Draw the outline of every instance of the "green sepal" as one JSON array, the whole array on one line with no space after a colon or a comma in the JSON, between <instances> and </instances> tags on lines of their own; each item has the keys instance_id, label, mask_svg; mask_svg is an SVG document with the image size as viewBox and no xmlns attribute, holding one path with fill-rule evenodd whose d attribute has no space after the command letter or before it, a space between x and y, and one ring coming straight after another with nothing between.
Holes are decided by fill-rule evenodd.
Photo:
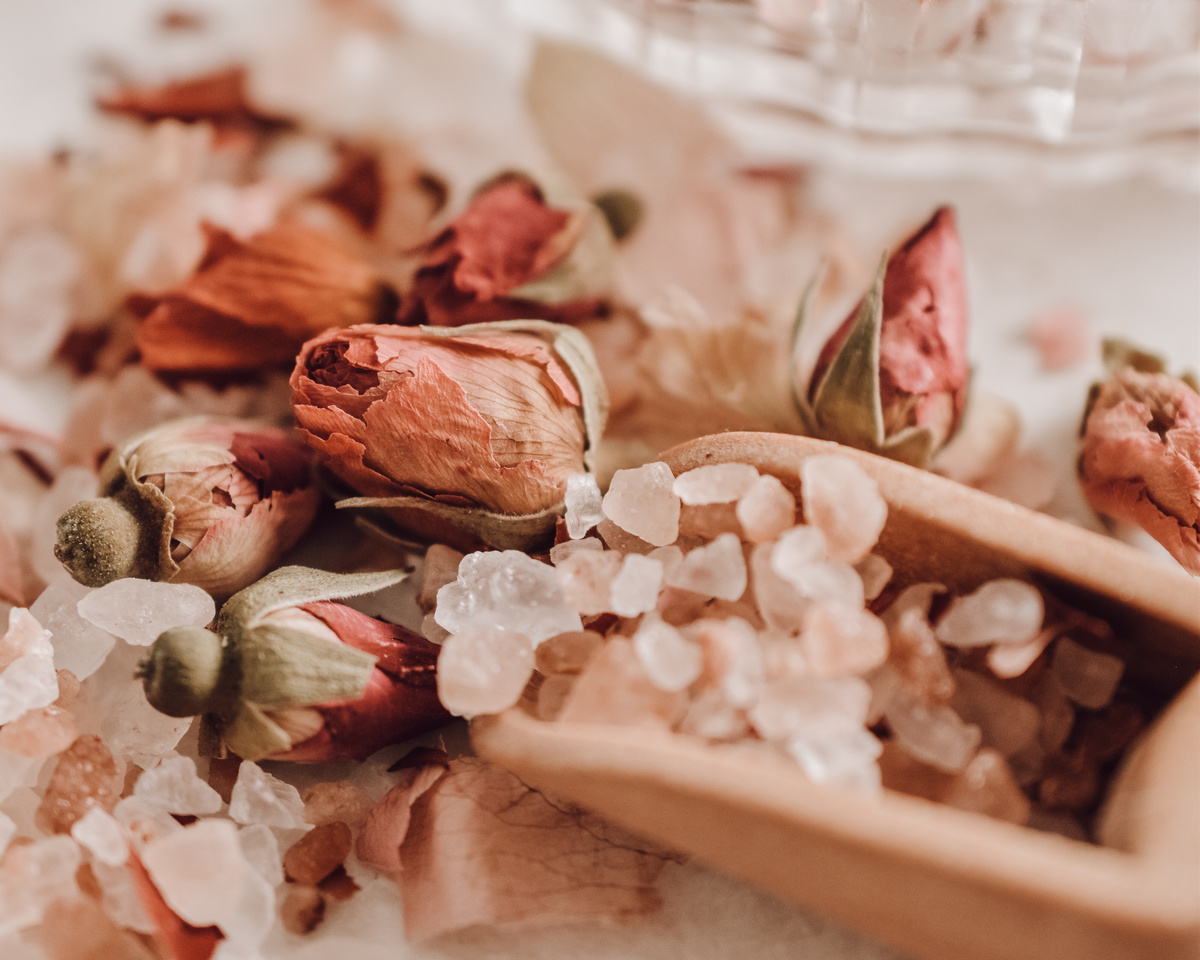
<instances>
[{"instance_id":1,"label":"green sepal","mask_svg":"<svg viewBox=\"0 0 1200 960\"><path fill-rule=\"evenodd\" d=\"M238 633L230 642L238 658L241 672L239 693L243 700L278 709L357 699L363 696L377 658L344 643L336 643L312 633L278 624L267 622Z\"/></svg>"},{"instance_id":2,"label":"green sepal","mask_svg":"<svg viewBox=\"0 0 1200 960\"><path fill-rule=\"evenodd\" d=\"M816 434L817 426L813 412L808 400L808 383L799 379L800 369L799 365L801 341L813 303L826 271L826 264L823 259L804 289L790 333L789 342L789 349L792 397L795 407L803 422L807 433Z\"/></svg>"},{"instance_id":3,"label":"green sepal","mask_svg":"<svg viewBox=\"0 0 1200 960\"><path fill-rule=\"evenodd\" d=\"M230 750L244 760L257 761L274 754L285 752L291 748L292 741L285 731L271 720L260 707L247 701L222 731L223 741Z\"/></svg>"},{"instance_id":4,"label":"green sepal","mask_svg":"<svg viewBox=\"0 0 1200 960\"><path fill-rule=\"evenodd\" d=\"M927 468L933 456L935 444L934 432L926 427L910 427L888 438L882 446L873 452L877 452L892 459L922 468Z\"/></svg>"},{"instance_id":5,"label":"green sepal","mask_svg":"<svg viewBox=\"0 0 1200 960\"><path fill-rule=\"evenodd\" d=\"M216 620L216 632L234 641L236 632L243 632L255 627L266 614L287 607L318 601L340 599L375 592L403 581L412 571L399 569L367 573L341 574L300 566L286 566L276 570L234 595L222 608Z\"/></svg>"},{"instance_id":6,"label":"green sepal","mask_svg":"<svg viewBox=\"0 0 1200 960\"><path fill-rule=\"evenodd\" d=\"M491 512L481 508L456 505L414 496L383 498L360 497L343 499L336 503L337 509L383 509L394 508L419 510L432 516L448 526L499 550L515 549L535 553L552 545L557 518L563 514L565 507L560 503L533 514L514 515Z\"/></svg>"}]
</instances>

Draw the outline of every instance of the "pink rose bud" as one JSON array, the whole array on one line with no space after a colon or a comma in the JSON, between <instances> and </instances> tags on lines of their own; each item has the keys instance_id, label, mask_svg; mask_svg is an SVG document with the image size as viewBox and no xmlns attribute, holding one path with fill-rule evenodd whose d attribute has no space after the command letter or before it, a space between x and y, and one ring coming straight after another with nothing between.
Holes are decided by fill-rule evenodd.
<instances>
[{"instance_id":1,"label":"pink rose bud","mask_svg":"<svg viewBox=\"0 0 1200 960\"><path fill-rule=\"evenodd\" d=\"M311 453L286 431L244 422L198 417L171 422L127 441L111 453L100 471L100 498L77 503L58 518L55 554L77 581L94 588L124 577L194 584L218 596L229 596L264 574L310 526L321 498L311 478Z\"/></svg>"},{"instance_id":2,"label":"pink rose bud","mask_svg":"<svg viewBox=\"0 0 1200 960\"><path fill-rule=\"evenodd\" d=\"M1093 508L1113 518L1137 524L1157 540L1192 574L1200 574L1200 399L1194 379L1169 376L1161 360L1115 341L1105 341L1104 350L1110 378L1092 387L1082 425L1082 453L1077 465L1084 493Z\"/></svg>"},{"instance_id":3,"label":"pink rose bud","mask_svg":"<svg viewBox=\"0 0 1200 960\"><path fill-rule=\"evenodd\" d=\"M340 575L302 567L283 567L235 595L224 605L211 631L197 627L177 627L161 634L138 669L149 703L170 716L204 715L206 749L221 756L226 749L247 760L278 759L309 763L344 758L364 759L382 747L410 738L450 719L438 699L436 681L437 646L403 627L378 620L329 599L375 592L405 579L406 571Z\"/></svg>"},{"instance_id":4,"label":"pink rose bud","mask_svg":"<svg viewBox=\"0 0 1200 960\"><path fill-rule=\"evenodd\" d=\"M812 434L921 466L954 435L960 424L967 397L969 370L966 352L968 313L965 289L963 255L952 208L943 207L882 266L865 298L825 344L806 387L795 383L794 396ZM815 283L802 304L797 329L803 324Z\"/></svg>"},{"instance_id":5,"label":"pink rose bud","mask_svg":"<svg viewBox=\"0 0 1200 960\"><path fill-rule=\"evenodd\" d=\"M387 326L358 326L325 334L305 344L292 377L293 403L298 426L333 476L361 495L338 506L382 509L409 534L467 550L484 545L521 549L552 543L555 517L561 515L568 476L584 471L603 425L607 399L586 338L571 327L539 321L510 321L446 329Z\"/></svg>"},{"instance_id":6,"label":"pink rose bud","mask_svg":"<svg viewBox=\"0 0 1200 960\"><path fill-rule=\"evenodd\" d=\"M463 213L418 249L423 256L398 315L398 323L449 326L517 318L534 318L570 322L593 316L604 310L609 283L612 236L601 209L584 202L561 208L548 204L539 186L525 174L507 172L480 187Z\"/></svg>"}]
</instances>

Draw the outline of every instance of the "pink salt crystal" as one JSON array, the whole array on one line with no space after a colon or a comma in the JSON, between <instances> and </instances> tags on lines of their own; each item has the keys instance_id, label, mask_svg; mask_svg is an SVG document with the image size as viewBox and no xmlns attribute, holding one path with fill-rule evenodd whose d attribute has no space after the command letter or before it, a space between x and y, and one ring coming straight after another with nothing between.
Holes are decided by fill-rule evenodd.
<instances>
[{"instance_id":1,"label":"pink salt crystal","mask_svg":"<svg viewBox=\"0 0 1200 960\"><path fill-rule=\"evenodd\" d=\"M748 718L744 710L731 704L718 690L708 690L691 700L686 714L679 724L679 732L712 740L735 742L750 736L751 730Z\"/></svg>"},{"instance_id":2,"label":"pink salt crystal","mask_svg":"<svg viewBox=\"0 0 1200 960\"><path fill-rule=\"evenodd\" d=\"M737 503L736 514L746 540L757 544L771 541L795 524L796 500L781 481L771 475L763 475L758 478Z\"/></svg>"},{"instance_id":3,"label":"pink salt crystal","mask_svg":"<svg viewBox=\"0 0 1200 960\"><path fill-rule=\"evenodd\" d=\"M534 669L534 649L528 638L522 634L500 628L478 627L450 635L443 644L438 660L437 676L439 699L453 715L468 717L499 712L515 704L520 697Z\"/></svg>"},{"instance_id":4,"label":"pink salt crystal","mask_svg":"<svg viewBox=\"0 0 1200 960\"><path fill-rule=\"evenodd\" d=\"M794 585L785 580L775 571L772 560L775 543L763 543L752 549L750 559L751 586L754 599L765 622L772 627L782 630L798 630L802 628L804 615L811 601L797 591Z\"/></svg>"},{"instance_id":5,"label":"pink salt crystal","mask_svg":"<svg viewBox=\"0 0 1200 960\"><path fill-rule=\"evenodd\" d=\"M887 657L889 647L887 630L881 620L866 610L834 602L818 601L809 608L801 637L803 654L815 675L828 677L862 674L883 664Z\"/></svg>"},{"instance_id":6,"label":"pink salt crystal","mask_svg":"<svg viewBox=\"0 0 1200 960\"><path fill-rule=\"evenodd\" d=\"M897 616L884 618L890 639L889 665L904 684L920 699L931 702L946 702L954 692L954 682L949 670L944 649L937 641L925 616L918 607L904 606Z\"/></svg>"},{"instance_id":7,"label":"pink salt crystal","mask_svg":"<svg viewBox=\"0 0 1200 960\"><path fill-rule=\"evenodd\" d=\"M1032 638L1022 643L999 643L992 646L987 653L987 665L995 676L1006 679L1021 676L1039 657L1056 634L1058 630L1043 628Z\"/></svg>"},{"instance_id":8,"label":"pink salt crystal","mask_svg":"<svg viewBox=\"0 0 1200 960\"><path fill-rule=\"evenodd\" d=\"M70 833L75 840L89 850L93 856L102 863L112 866L119 866L127 861L129 854L129 840L126 830L114 817L97 807L93 807L72 826Z\"/></svg>"},{"instance_id":9,"label":"pink salt crystal","mask_svg":"<svg viewBox=\"0 0 1200 960\"><path fill-rule=\"evenodd\" d=\"M628 532L606 517L597 525L596 529L598 534L609 549L624 553L648 554L655 549L654 545Z\"/></svg>"},{"instance_id":10,"label":"pink salt crystal","mask_svg":"<svg viewBox=\"0 0 1200 960\"><path fill-rule=\"evenodd\" d=\"M124 767L118 764L100 738L93 735L85 735L79 737L60 755L37 812L37 823L46 833L66 833L90 808L97 807L111 813L119 799L124 779Z\"/></svg>"},{"instance_id":11,"label":"pink salt crystal","mask_svg":"<svg viewBox=\"0 0 1200 960\"><path fill-rule=\"evenodd\" d=\"M31 758L46 757L63 752L78 736L77 724L74 715L60 707L50 706L28 711L17 719L0 727L0 748L18 756Z\"/></svg>"},{"instance_id":12,"label":"pink salt crystal","mask_svg":"<svg viewBox=\"0 0 1200 960\"><path fill-rule=\"evenodd\" d=\"M886 711L886 719L899 744L914 757L941 770L956 772L964 768L975 754L982 740L982 732L979 727L965 723L949 706L928 704L903 691L892 697Z\"/></svg>"},{"instance_id":13,"label":"pink salt crystal","mask_svg":"<svg viewBox=\"0 0 1200 960\"><path fill-rule=\"evenodd\" d=\"M1023 826L1030 817L1031 803L1016 781L1004 755L984 747L936 798L949 805Z\"/></svg>"},{"instance_id":14,"label":"pink salt crystal","mask_svg":"<svg viewBox=\"0 0 1200 960\"><path fill-rule=\"evenodd\" d=\"M810 601L821 601L841 604L851 608L863 608L865 601L862 580L851 565L837 562L823 563L811 563L794 566L780 565L772 554L772 569L795 589L798 595Z\"/></svg>"},{"instance_id":15,"label":"pink salt crystal","mask_svg":"<svg viewBox=\"0 0 1200 960\"><path fill-rule=\"evenodd\" d=\"M1033 743L1038 736L1042 721L1041 713L1036 705L1005 690L1000 684L972 671L954 670L956 689L950 704L964 721L980 726L983 746L993 748L1005 757L1013 756Z\"/></svg>"},{"instance_id":16,"label":"pink salt crystal","mask_svg":"<svg viewBox=\"0 0 1200 960\"><path fill-rule=\"evenodd\" d=\"M1124 672L1125 664L1119 657L1093 650L1077 643L1069 637L1059 638L1052 655L1051 669L1068 697L1081 706L1091 709L1102 709L1110 703Z\"/></svg>"},{"instance_id":17,"label":"pink salt crystal","mask_svg":"<svg viewBox=\"0 0 1200 960\"><path fill-rule=\"evenodd\" d=\"M788 529L779 536L772 555L772 563L777 572L786 578L788 570L826 561L827 555L825 534L816 526L801 524Z\"/></svg>"},{"instance_id":18,"label":"pink salt crystal","mask_svg":"<svg viewBox=\"0 0 1200 960\"><path fill-rule=\"evenodd\" d=\"M612 611L612 585L622 567L622 554L616 551L581 550L573 553L556 566L559 584L565 603L584 616Z\"/></svg>"},{"instance_id":19,"label":"pink salt crystal","mask_svg":"<svg viewBox=\"0 0 1200 960\"><path fill-rule=\"evenodd\" d=\"M751 624L741 618L730 617L725 619L704 618L685 626L682 631L685 636L699 645L703 653L703 670L697 681L698 686L718 688L722 697L732 705L740 707L748 706L757 696L764 679L762 655L756 631Z\"/></svg>"},{"instance_id":20,"label":"pink salt crystal","mask_svg":"<svg viewBox=\"0 0 1200 960\"><path fill-rule=\"evenodd\" d=\"M651 551L647 556L658 561L662 566L664 582L668 582L674 571L682 564L684 557L683 550L674 544L662 547L658 547Z\"/></svg>"},{"instance_id":21,"label":"pink salt crystal","mask_svg":"<svg viewBox=\"0 0 1200 960\"><path fill-rule=\"evenodd\" d=\"M746 590L748 576L740 538L731 533L723 533L706 546L699 547L687 553L682 562L673 572L668 582L673 586L689 590L707 596L730 600L738 600Z\"/></svg>"},{"instance_id":22,"label":"pink salt crystal","mask_svg":"<svg viewBox=\"0 0 1200 960\"><path fill-rule=\"evenodd\" d=\"M603 511L605 516L627 532L655 546L665 546L675 541L679 531L680 502L673 490L674 477L669 467L663 462L654 462L635 469L616 471L603 500Z\"/></svg>"},{"instance_id":23,"label":"pink salt crystal","mask_svg":"<svg viewBox=\"0 0 1200 960\"><path fill-rule=\"evenodd\" d=\"M634 635L633 641L634 649L648 678L659 689L670 692L685 690L700 675L703 660L700 648L686 638L675 628L655 616L648 616L642 621Z\"/></svg>"},{"instance_id":24,"label":"pink salt crystal","mask_svg":"<svg viewBox=\"0 0 1200 960\"><path fill-rule=\"evenodd\" d=\"M1095 347L1095 339L1091 331L1086 314L1076 306L1060 306L1045 311L1037 315L1030 324L1027 335L1038 352L1043 370L1050 371L1063 370L1081 363Z\"/></svg>"},{"instance_id":25,"label":"pink salt crystal","mask_svg":"<svg viewBox=\"0 0 1200 960\"><path fill-rule=\"evenodd\" d=\"M608 609L620 616L631 617L653 610L656 606L663 579L663 566L659 560L636 554L625 555L618 574L611 581L611 601Z\"/></svg>"},{"instance_id":26,"label":"pink salt crystal","mask_svg":"<svg viewBox=\"0 0 1200 960\"><path fill-rule=\"evenodd\" d=\"M315 826L335 821L340 821L353 825L362 819L370 805L370 801L358 786L351 780L339 780L318 783L306 790L303 795L304 810L303 817L305 822Z\"/></svg>"},{"instance_id":27,"label":"pink salt crystal","mask_svg":"<svg viewBox=\"0 0 1200 960\"><path fill-rule=\"evenodd\" d=\"M603 499L594 475L589 473L571 474L567 479L567 487L564 500L565 506L565 520L568 536L575 541L584 537L590 529L603 520L605 515L602 507Z\"/></svg>"},{"instance_id":28,"label":"pink salt crystal","mask_svg":"<svg viewBox=\"0 0 1200 960\"><path fill-rule=\"evenodd\" d=\"M463 554L443 544L433 544L428 548L424 560L424 570L422 586L417 598L417 602L420 608L427 613L436 608L437 594L442 587L456 579L459 565L463 558Z\"/></svg>"},{"instance_id":29,"label":"pink salt crystal","mask_svg":"<svg viewBox=\"0 0 1200 960\"><path fill-rule=\"evenodd\" d=\"M788 739L786 750L798 762L809 781L851 787L869 792L878 792L881 786L881 775L877 760L882 750L882 743L865 729L858 728L844 732L833 738L823 739L801 736Z\"/></svg>"},{"instance_id":30,"label":"pink salt crystal","mask_svg":"<svg viewBox=\"0 0 1200 960\"><path fill-rule=\"evenodd\" d=\"M588 537L580 540L568 540L554 546L550 549L549 554L552 563L557 566L561 564L576 552L591 551L599 552L605 550L604 543L596 537Z\"/></svg>"},{"instance_id":31,"label":"pink salt crystal","mask_svg":"<svg viewBox=\"0 0 1200 960\"><path fill-rule=\"evenodd\" d=\"M807 458L801 465L802 497L805 522L821 529L826 536L828 555L833 560L854 564L862 559L874 545L883 529L887 514L887 505L879 493L877 484L850 458L836 454L821 454Z\"/></svg>"},{"instance_id":32,"label":"pink salt crystal","mask_svg":"<svg viewBox=\"0 0 1200 960\"><path fill-rule=\"evenodd\" d=\"M151 841L139 851L139 857L165 901L178 916L193 926L221 925L236 915L244 884L244 867L236 827L230 820L203 819L180 831Z\"/></svg>"},{"instance_id":33,"label":"pink salt crystal","mask_svg":"<svg viewBox=\"0 0 1200 960\"><path fill-rule=\"evenodd\" d=\"M887 560L877 554L871 553L854 565L863 583L865 601L869 602L875 600L890 581L893 574L893 568Z\"/></svg>"},{"instance_id":34,"label":"pink salt crystal","mask_svg":"<svg viewBox=\"0 0 1200 960\"><path fill-rule=\"evenodd\" d=\"M799 677L768 682L749 713L751 722L765 740L786 741L799 736L811 739L837 738L863 727L871 699L871 688L859 678L826 679L811 677Z\"/></svg>"},{"instance_id":35,"label":"pink salt crystal","mask_svg":"<svg viewBox=\"0 0 1200 960\"><path fill-rule=\"evenodd\" d=\"M602 636L596 632L584 630L565 633L551 638L539 646L535 652L535 665L540 672L547 675L558 674L576 674L582 671L588 661L604 641Z\"/></svg>"},{"instance_id":36,"label":"pink salt crystal","mask_svg":"<svg viewBox=\"0 0 1200 960\"><path fill-rule=\"evenodd\" d=\"M684 505L704 505L737 501L746 493L759 477L757 469L748 464L732 462L702 466L686 472L676 478L672 488Z\"/></svg>"},{"instance_id":37,"label":"pink salt crystal","mask_svg":"<svg viewBox=\"0 0 1200 960\"><path fill-rule=\"evenodd\" d=\"M642 667L630 641L618 638L608 640L589 661L577 680L557 719L564 722L603 723L635 726L672 727L686 708L686 697L682 692L674 693L665 691L654 685Z\"/></svg>"},{"instance_id":38,"label":"pink salt crystal","mask_svg":"<svg viewBox=\"0 0 1200 960\"><path fill-rule=\"evenodd\" d=\"M980 646L995 643L1025 643L1036 637L1042 625L1045 605L1038 589L1023 581L1003 578L987 582L970 594L955 598L937 624L935 635L944 644L962 647Z\"/></svg>"}]
</instances>

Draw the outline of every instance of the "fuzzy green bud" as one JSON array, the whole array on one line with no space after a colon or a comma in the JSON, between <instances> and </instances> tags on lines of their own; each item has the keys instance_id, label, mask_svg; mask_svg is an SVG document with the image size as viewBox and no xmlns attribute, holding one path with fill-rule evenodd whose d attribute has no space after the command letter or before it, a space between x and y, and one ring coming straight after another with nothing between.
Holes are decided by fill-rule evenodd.
<instances>
[{"instance_id":1,"label":"fuzzy green bud","mask_svg":"<svg viewBox=\"0 0 1200 960\"><path fill-rule=\"evenodd\" d=\"M91 587L100 587L118 579L132 576L139 561L142 529L138 519L119 501L109 496L80 502L64 512L57 522L57 540L54 551L56 557L79 583Z\"/></svg>"},{"instance_id":2,"label":"fuzzy green bud","mask_svg":"<svg viewBox=\"0 0 1200 960\"><path fill-rule=\"evenodd\" d=\"M137 677L142 680L148 702L157 710L169 716L186 717L209 712L215 708L219 698L225 649L221 637L201 627L183 626L163 631L151 647L148 657L139 664Z\"/></svg>"}]
</instances>

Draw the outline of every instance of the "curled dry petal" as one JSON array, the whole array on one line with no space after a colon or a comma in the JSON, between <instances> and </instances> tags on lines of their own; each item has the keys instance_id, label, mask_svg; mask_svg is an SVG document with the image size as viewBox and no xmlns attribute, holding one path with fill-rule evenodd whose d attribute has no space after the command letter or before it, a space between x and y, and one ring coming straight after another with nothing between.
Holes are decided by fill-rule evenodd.
<instances>
[{"instance_id":1,"label":"curled dry petal","mask_svg":"<svg viewBox=\"0 0 1200 960\"><path fill-rule=\"evenodd\" d=\"M218 596L228 596L262 575L309 527L321 498L311 479L310 456L305 446L285 432L246 422L193 418L170 423L131 439L112 452L100 472L100 498L75 505L59 519L56 555L79 582L95 587L125 577L196 584Z\"/></svg>"},{"instance_id":2,"label":"curled dry petal","mask_svg":"<svg viewBox=\"0 0 1200 960\"><path fill-rule=\"evenodd\" d=\"M570 322L594 315L601 310L608 279L608 259L611 236L599 210L585 203L565 210L550 206L535 181L521 173L503 174L481 188L463 213L421 247L422 260L399 312L399 323L447 326L517 318L537 318Z\"/></svg>"},{"instance_id":3,"label":"curled dry petal","mask_svg":"<svg viewBox=\"0 0 1200 960\"><path fill-rule=\"evenodd\" d=\"M562 504L567 477L580 472L602 426L606 402L586 339L569 328L535 321L473 325L445 331L387 326L362 326L328 333L306 344L291 380L297 423L332 474L364 496L346 503L354 507L386 507L397 522L421 536L457 530L471 544L523 546L552 534L554 516Z\"/></svg>"},{"instance_id":4,"label":"curled dry petal","mask_svg":"<svg viewBox=\"0 0 1200 960\"><path fill-rule=\"evenodd\" d=\"M141 319L137 339L143 365L158 371L248 371L290 363L305 340L331 327L374 321L382 316L392 302L372 267L334 236L291 220L264 231L244 243L218 228L207 226L208 248L192 277L160 296L133 295L127 304Z\"/></svg>"},{"instance_id":5,"label":"curled dry petal","mask_svg":"<svg viewBox=\"0 0 1200 960\"><path fill-rule=\"evenodd\" d=\"M1159 542L1191 573L1200 575L1200 395L1188 381L1168 375L1155 358L1106 343L1111 374L1108 380L1093 387L1082 426L1083 448L1079 461L1079 475L1086 497L1093 508L1116 519L1138 524Z\"/></svg>"}]
</instances>

